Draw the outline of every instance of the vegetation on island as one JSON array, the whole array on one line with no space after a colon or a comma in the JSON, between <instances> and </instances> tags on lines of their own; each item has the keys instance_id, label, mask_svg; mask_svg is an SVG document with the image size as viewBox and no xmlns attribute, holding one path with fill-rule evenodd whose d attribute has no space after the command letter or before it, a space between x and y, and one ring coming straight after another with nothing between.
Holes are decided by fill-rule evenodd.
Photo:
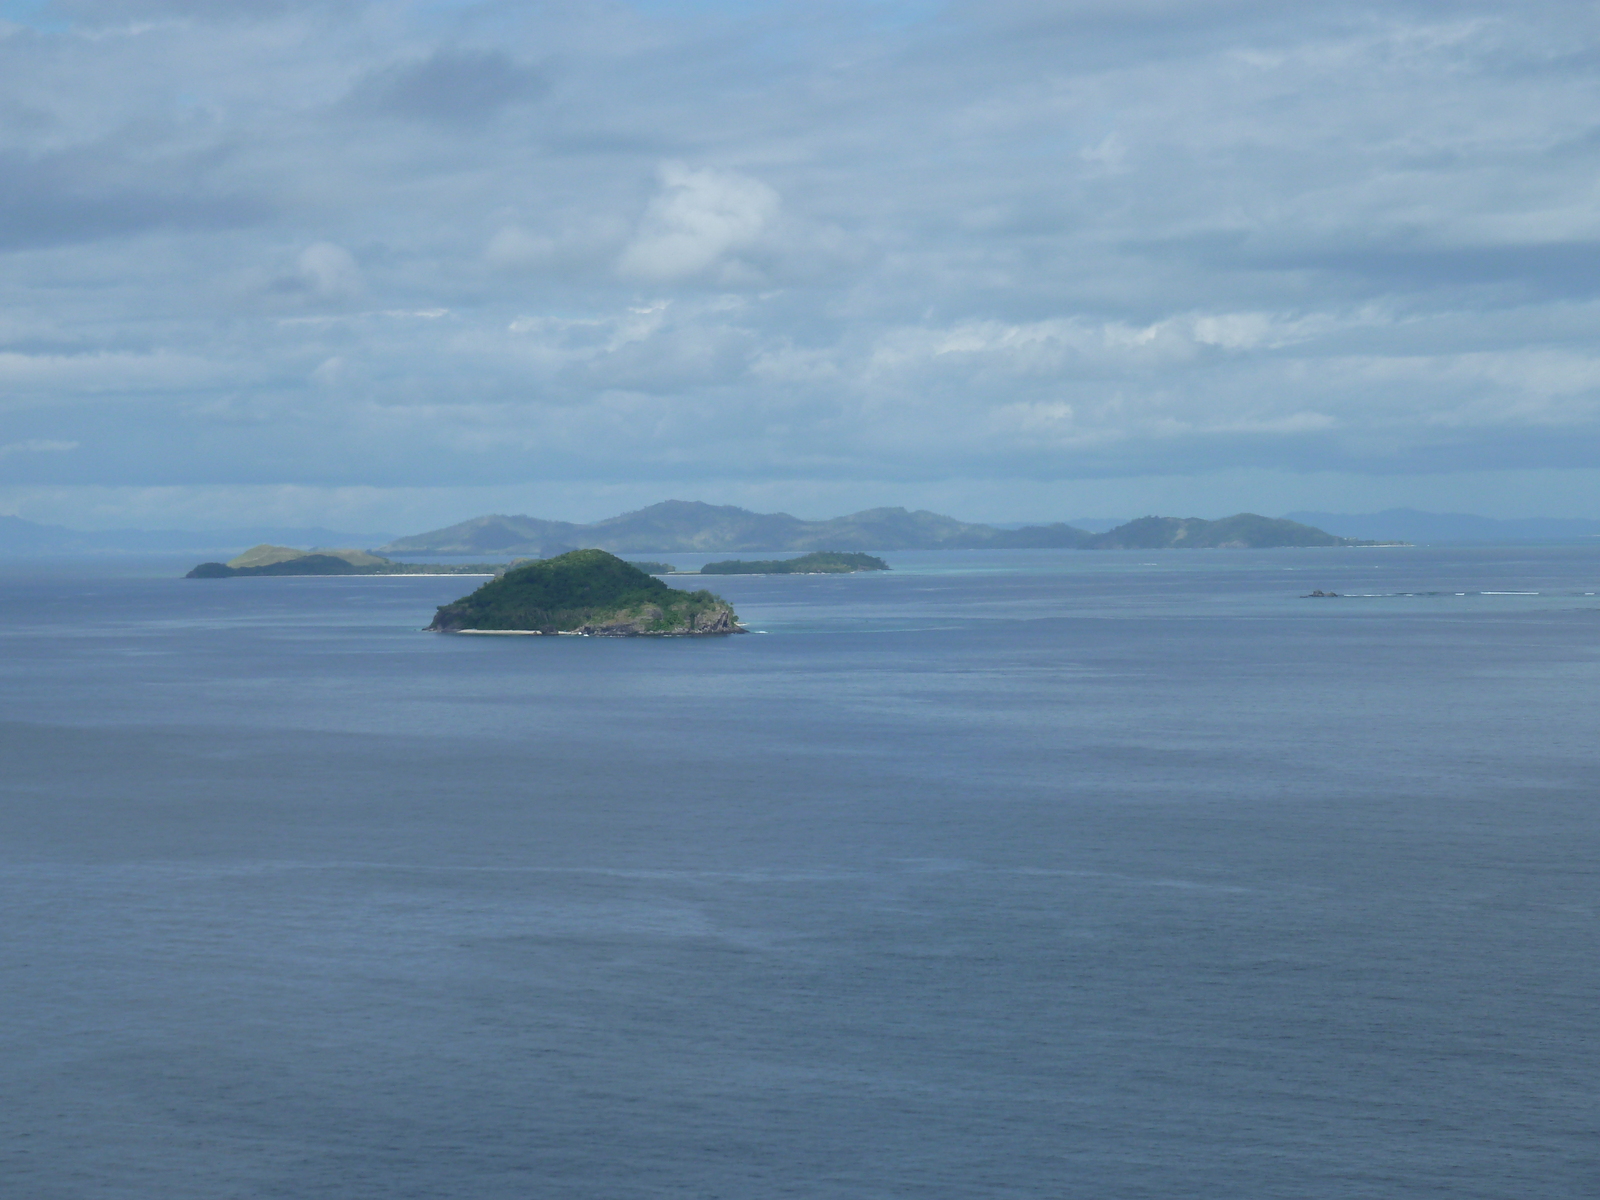
<instances>
[{"instance_id":1,"label":"vegetation on island","mask_svg":"<svg viewBox=\"0 0 1600 1200\"><path fill-rule=\"evenodd\" d=\"M311 557L332 557L343 561L353 567L374 567L390 563L388 559L357 549L333 549L317 547L308 551L282 545L260 544L249 549L224 564L233 569L248 569L274 566Z\"/></svg>"},{"instance_id":2,"label":"vegetation on island","mask_svg":"<svg viewBox=\"0 0 1600 1200\"><path fill-rule=\"evenodd\" d=\"M845 573L889 570L888 564L881 559L865 553L822 551L787 560L759 560L751 561L731 560L709 563L700 568L700 574L788 574Z\"/></svg>"},{"instance_id":3,"label":"vegetation on island","mask_svg":"<svg viewBox=\"0 0 1600 1200\"><path fill-rule=\"evenodd\" d=\"M673 564L655 561L630 561L629 565L650 575L676 574L677 569Z\"/></svg>"},{"instance_id":4,"label":"vegetation on island","mask_svg":"<svg viewBox=\"0 0 1600 1200\"><path fill-rule=\"evenodd\" d=\"M264 544L253 547L225 563L213 562L202 563L187 573L186 578L223 578L245 576L384 575L456 574L469 575L496 574L506 569L505 564L465 564L401 563L357 549L302 549Z\"/></svg>"},{"instance_id":5,"label":"vegetation on island","mask_svg":"<svg viewBox=\"0 0 1600 1200\"><path fill-rule=\"evenodd\" d=\"M516 567L462 599L440 607L429 629L442 632L479 632L572 633L607 636L656 636L728 634L741 632L730 604L706 590L691 592L675 589L604 550L585 549Z\"/></svg>"}]
</instances>

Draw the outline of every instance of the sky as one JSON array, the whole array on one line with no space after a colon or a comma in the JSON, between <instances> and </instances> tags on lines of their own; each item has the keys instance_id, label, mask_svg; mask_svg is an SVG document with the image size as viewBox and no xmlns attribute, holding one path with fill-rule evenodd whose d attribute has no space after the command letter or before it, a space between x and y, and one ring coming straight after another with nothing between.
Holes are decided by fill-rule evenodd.
<instances>
[{"instance_id":1,"label":"sky","mask_svg":"<svg viewBox=\"0 0 1600 1200\"><path fill-rule=\"evenodd\" d=\"M364 3L351 0L0 0L0 512L87 528L309 524L409 532L495 511L591 520L672 497L822 517L892 503L991 521L1389 508L1600 518L1600 8L1561 0L1309 4L1223 0L666 0Z\"/></svg>"}]
</instances>

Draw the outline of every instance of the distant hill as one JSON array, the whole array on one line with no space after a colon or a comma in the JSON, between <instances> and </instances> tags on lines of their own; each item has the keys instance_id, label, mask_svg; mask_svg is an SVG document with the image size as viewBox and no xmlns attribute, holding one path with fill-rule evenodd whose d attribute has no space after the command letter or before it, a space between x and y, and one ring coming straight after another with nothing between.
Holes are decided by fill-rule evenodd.
<instances>
[{"instance_id":1,"label":"distant hill","mask_svg":"<svg viewBox=\"0 0 1600 1200\"><path fill-rule=\"evenodd\" d=\"M395 540L376 549L383 554L528 554L548 557L578 545L614 551L697 552L772 550L961 549L992 547L1074 547L1084 545L1090 534L1062 524L1006 531L925 511L883 507L825 521L806 521L784 513L760 514L732 506L716 506L699 502L670 501L590 524L550 521L524 516L487 515L438 530Z\"/></svg>"},{"instance_id":2,"label":"distant hill","mask_svg":"<svg viewBox=\"0 0 1600 1200\"><path fill-rule=\"evenodd\" d=\"M187 573L186 578L213 579L247 576L482 574L499 575L508 567L496 564L466 564L400 563L355 549L313 549L308 551L292 547L263 544L255 546L225 563L209 562L200 564Z\"/></svg>"},{"instance_id":3,"label":"distant hill","mask_svg":"<svg viewBox=\"0 0 1600 1200\"><path fill-rule=\"evenodd\" d=\"M427 533L398 539L376 549L380 554L481 555L523 554L548 558L577 544L617 552L738 552L755 550L840 551L950 549L1133 548L1332 546L1355 543L1294 522L1243 514L1217 521L1171 518L1142 518L1097 535L1062 523L1009 529L966 522L923 510L877 508L825 521L806 521L784 513L758 514L738 507L669 500L641 510L589 524L549 521L523 516L488 515Z\"/></svg>"},{"instance_id":4,"label":"distant hill","mask_svg":"<svg viewBox=\"0 0 1600 1200\"><path fill-rule=\"evenodd\" d=\"M1354 539L1339 537L1314 527L1288 520L1243 513L1217 520L1192 518L1144 517L1092 537L1089 544L1091 549L1118 549L1332 547L1364 544Z\"/></svg>"},{"instance_id":5,"label":"distant hill","mask_svg":"<svg viewBox=\"0 0 1600 1200\"><path fill-rule=\"evenodd\" d=\"M15 554L48 554L79 551L88 548L88 535L61 526L38 524L13 516L0 516L0 553Z\"/></svg>"},{"instance_id":6,"label":"distant hill","mask_svg":"<svg viewBox=\"0 0 1600 1200\"><path fill-rule=\"evenodd\" d=\"M752 551L878 551L944 549L1128 548L1132 549L1346 545L1363 538L1421 541L1570 538L1600 531L1600 521L1502 521L1400 510L1366 517L1298 513L1280 521L1245 513L1218 521L1150 516L1105 529L1108 522L1096 519L1094 532L1064 522L1004 529L925 511L887 506L819 522L697 502L668 501L590 524L503 515L483 516L430 532L396 539L316 528L251 527L208 531L130 530L87 532L0 515L0 554L25 555L97 553L236 553L247 545L376 546L376 555L442 555L554 557L583 546L618 552L742 553Z\"/></svg>"},{"instance_id":7,"label":"distant hill","mask_svg":"<svg viewBox=\"0 0 1600 1200\"><path fill-rule=\"evenodd\" d=\"M1348 537L1402 540L1417 543L1487 543L1578 540L1600 536L1600 519L1550 518L1497 519L1468 514L1427 512L1406 508L1397 508L1370 514L1351 514L1320 512L1295 512L1287 515L1291 519L1308 523Z\"/></svg>"},{"instance_id":8,"label":"distant hill","mask_svg":"<svg viewBox=\"0 0 1600 1200\"><path fill-rule=\"evenodd\" d=\"M1097 533L1106 532L1127 523L1128 518L1094 518L1083 517L1069 519L1068 524L1091 533Z\"/></svg>"},{"instance_id":9,"label":"distant hill","mask_svg":"<svg viewBox=\"0 0 1600 1200\"><path fill-rule=\"evenodd\" d=\"M234 569L269 566L313 556L328 556L344 561L355 567L375 567L386 564L389 560L355 549L332 549L321 547L314 547L309 550L301 550L293 547L269 544L261 544L253 547L228 561L226 565Z\"/></svg>"}]
</instances>

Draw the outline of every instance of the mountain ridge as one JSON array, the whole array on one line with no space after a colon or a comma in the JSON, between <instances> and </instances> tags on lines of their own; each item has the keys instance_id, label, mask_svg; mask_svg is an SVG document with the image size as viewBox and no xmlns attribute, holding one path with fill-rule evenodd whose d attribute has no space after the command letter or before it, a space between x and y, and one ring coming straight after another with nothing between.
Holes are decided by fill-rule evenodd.
<instances>
[{"instance_id":1,"label":"mountain ridge","mask_svg":"<svg viewBox=\"0 0 1600 1200\"><path fill-rule=\"evenodd\" d=\"M1288 520L1246 514L1220 519L1144 517L1098 534L1060 523L1003 529L921 510L885 506L823 521L809 521L784 513L761 514L733 506L671 500L587 525L496 513L393 541L375 550L382 554L527 554L548 558L582 545L616 552L879 551L941 549L1048 549L1262 548L1274 546L1334 546L1363 544Z\"/></svg>"},{"instance_id":2,"label":"mountain ridge","mask_svg":"<svg viewBox=\"0 0 1600 1200\"><path fill-rule=\"evenodd\" d=\"M672 500L586 525L496 513L391 542L377 549L380 554L550 553L580 544L614 551L700 551L1026 548L1045 546L1077 547L1092 535L1062 524L1002 530L922 510L878 508L824 521L807 521L784 512L763 514L731 506Z\"/></svg>"}]
</instances>

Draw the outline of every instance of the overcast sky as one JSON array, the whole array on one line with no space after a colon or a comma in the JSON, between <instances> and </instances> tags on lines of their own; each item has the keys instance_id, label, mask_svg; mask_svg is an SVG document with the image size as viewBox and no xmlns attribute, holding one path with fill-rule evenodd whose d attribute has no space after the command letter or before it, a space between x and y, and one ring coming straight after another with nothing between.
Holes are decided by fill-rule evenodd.
<instances>
[{"instance_id":1,"label":"overcast sky","mask_svg":"<svg viewBox=\"0 0 1600 1200\"><path fill-rule=\"evenodd\" d=\"M282 0L0 0L0 512L83 526L204 526L276 521L410 532L493 510L586 520L674 496L822 516L901 503L994 520L1413 506L1512 515L1600 515L1600 17L1591 2L1321 4L1192 0L384 3Z\"/></svg>"}]
</instances>

